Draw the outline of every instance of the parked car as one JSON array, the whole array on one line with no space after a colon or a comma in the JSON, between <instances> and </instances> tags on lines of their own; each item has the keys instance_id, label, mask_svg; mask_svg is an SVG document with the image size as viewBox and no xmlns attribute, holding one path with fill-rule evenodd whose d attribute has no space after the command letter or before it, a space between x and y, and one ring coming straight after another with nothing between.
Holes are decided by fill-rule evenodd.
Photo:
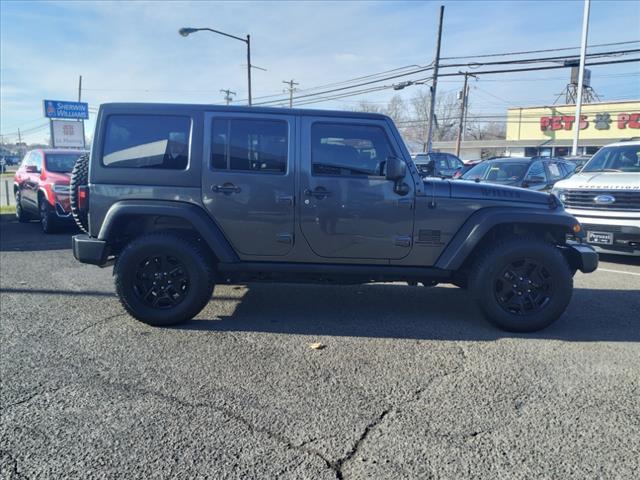
<instances>
[{"instance_id":1,"label":"parked car","mask_svg":"<svg viewBox=\"0 0 640 480\"><path fill-rule=\"evenodd\" d=\"M575 166L561 159L550 157L505 157L485 161L477 165L461 176L462 180L471 180L479 182L507 185L541 191L550 190L556 182L569 176L574 172Z\"/></svg>"},{"instance_id":2,"label":"parked car","mask_svg":"<svg viewBox=\"0 0 640 480\"><path fill-rule=\"evenodd\" d=\"M422 176L439 177L451 178L458 171L464 167L464 163L456 156L452 154L436 152L430 153L418 153L413 156L413 160L418 170Z\"/></svg>"},{"instance_id":3,"label":"parked car","mask_svg":"<svg viewBox=\"0 0 640 480\"><path fill-rule=\"evenodd\" d=\"M591 155L579 155L577 156L569 156L561 157L566 161L574 164L575 168L574 170L577 174L583 167L592 157Z\"/></svg>"},{"instance_id":4,"label":"parked car","mask_svg":"<svg viewBox=\"0 0 640 480\"><path fill-rule=\"evenodd\" d=\"M623 141L603 147L584 166L581 171L570 178L557 183L553 190L568 211L580 220L586 232L586 241L602 253L609 253L640 256L640 141Z\"/></svg>"},{"instance_id":5,"label":"parked car","mask_svg":"<svg viewBox=\"0 0 640 480\"><path fill-rule=\"evenodd\" d=\"M191 320L210 300L215 283L276 282L328 282L352 284L386 281L452 283L467 289L488 318L503 329L529 332L549 325L561 315L570 301L574 271L592 272L598 266L596 251L577 242L581 237L580 224L564 211L555 197L545 193L435 178L421 178L391 118L380 114L230 106L121 103L100 106L90 157L81 157L74 168L70 187L73 216L85 233L73 237L73 254L79 261L103 266L114 263L115 290L125 310L138 320L158 327Z\"/></svg>"},{"instance_id":6,"label":"parked car","mask_svg":"<svg viewBox=\"0 0 640 480\"><path fill-rule=\"evenodd\" d=\"M36 149L26 153L20 166L17 170L14 177L14 190L16 209L16 217L21 222L27 222L33 219L39 219L44 233L51 233L64 224L73 225L70 208L69 197L69 187L70 175L74 165L79 157L88 152L80 150L43 149Z\"/></svg>"},{"instance_id":7,"label":"parked car","mask_svg":"<svg viewBox=\"0 0 640 480\"><path fill-rule=\"evenodd\" d=\"M463 161L463 167L460 169L455 171L452 177L454 179L460 178L469 170L483 161L483 159L473 159L475 160L471 160Z\"/></svg>"}]
</instances>

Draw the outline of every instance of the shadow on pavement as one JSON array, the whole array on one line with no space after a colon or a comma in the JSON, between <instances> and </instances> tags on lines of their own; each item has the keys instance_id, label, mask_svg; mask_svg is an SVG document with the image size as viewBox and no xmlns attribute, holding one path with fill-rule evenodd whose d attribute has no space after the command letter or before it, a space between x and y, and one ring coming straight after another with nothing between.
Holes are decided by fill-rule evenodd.
<instances>
[{"instance_id":1,"label":"shadow on pavement","mask_svg":"<svg viewBox=\"0 0 640 480\"><path fill-rule=\"evenodd\" d=\"M67 249L71 249L71 236L79 232L73 225L61 227L59 233L49 234L45 234L42 230L39 222L19 223L13 214L4 214L0 216L0 251L19 251L23 252Z\"/></svg>"},{"instance_id":2,"label":"shadow on pavement","mask_svg":"<svg viewBox=\"0 0 640 480\"><path fill-rule=\"evenodd\" d=\"M194 320L172 328L211 331L248 331L289 334L368 337L381 338L455 340L494 340L499 338L554 339L570 341L640 341L640 321L629 314L640 309L640 292L636 290L597 290L577 288L567 312L557 322L541 332L530 334L512 334L500 331L485 320L465 290L441 287L429 288L394 285L371 285L352 287L254 284L250 286L233 314L215 319Z\"/></svg>"},{"instance_id":3,"label":"shadow on pavement","mask_svg":"<svg viewBox=\"0 0 640 480\"><path fill-rule=\"evenodd\" d=\"M599 253L599 258L602 263L603 262L614 263L622 265L633 265L640 266L640 256L635 256L619 255Z\"/></svg>"}]
</instances>

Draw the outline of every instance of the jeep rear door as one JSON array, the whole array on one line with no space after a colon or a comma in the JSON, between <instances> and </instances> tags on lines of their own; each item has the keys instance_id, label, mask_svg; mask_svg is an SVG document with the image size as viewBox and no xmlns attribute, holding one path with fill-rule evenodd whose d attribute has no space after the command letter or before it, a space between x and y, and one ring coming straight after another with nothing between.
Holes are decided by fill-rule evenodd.
<instances>
[{"instance_id":1,"label":"jeep rear door","mask_svg":"<svg viewBox=\"0 0 640 480\"><path fill-rule=\"evenodd\" d=\"M293 164L295 140L295 116L276 114L210 112L205 115L205 140L202 191L203 203L239 255L280 256L287 254L293 246L294 236L294 171Z\"/></svg>"},{"instance_id":2,"label":"jeep rear door","mask_svg":"<svg viewBox=\"0 0 640 480\"><path fill-rule=\"evenodd\" d=\"M318 257L329 259L346 259L356 261L364 259L401 259L411 251L414 213L414 185L408 172L404 182L408 187L408 193L403 194L396 193L395 182L385 179L385 164L389 156L403 157L392 132L384 120L338 117L318 117L302 116L301 121L301 153L300 182L298 190L301 231L309 246Z\"/></svg>"}]
</instances>

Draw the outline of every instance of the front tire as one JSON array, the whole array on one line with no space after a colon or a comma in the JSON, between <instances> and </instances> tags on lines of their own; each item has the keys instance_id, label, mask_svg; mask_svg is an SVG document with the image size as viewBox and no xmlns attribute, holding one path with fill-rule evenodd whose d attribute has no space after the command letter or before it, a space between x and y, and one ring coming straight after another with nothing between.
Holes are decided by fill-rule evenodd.
<instances>
[{"instance_id":1,"label":"front tire","mask_svg":"<svg viewBox=\"0 0 640 480\"><path fill-rule=\"evenodd\" d=\"M543 329L557 320L569 304L573 289L573 281L570 268L565 258L556 246L538 238L520 238L512 237L487 249L476 262L471 272L469 283L470 289L486 318L503 330L514 332L531 332Z\"/></svg>"},{"instance_id":2,"label":"front tire","mask_svg":"<svg viewBox=\"0 0 640 480\"><path fill-rule=\"evenodd\" d=\"M151 233L133 240L123 251L119 257L114 268L116 292L125 310L136 319L153 326L165 326L177 324L189 320L199 313L210 300L214 286L213 269L208 257L197 243L169 233Z\"/></svg>"},{"instance_id":3,"label":"front tire","mask_svg":"<svg viewBox=\"0 0 640 480\"><path fill-rule=\"evenodd\" d=\"M51 206L45 198L40 198L39 205L39 213L41 225L43 232L47 234L54 233L56 230L56 215Z\"/></svg>"}]
</instances>

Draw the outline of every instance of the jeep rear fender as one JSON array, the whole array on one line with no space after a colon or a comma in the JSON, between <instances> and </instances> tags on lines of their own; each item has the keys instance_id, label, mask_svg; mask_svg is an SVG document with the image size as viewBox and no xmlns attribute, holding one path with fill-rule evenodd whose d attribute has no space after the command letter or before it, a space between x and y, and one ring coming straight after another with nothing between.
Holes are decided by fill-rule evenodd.
<instances>
[{"instance_id":1,"label":"jeep rear fender","mask_svg":"<svg viewBox=\"0 0 640 480\"><path fill-rule=\"evenodd\" d=\"M526 208L490 207L478 211L471 215L453 237L436 262L436 267L448 270L458 270L473 251L478 246L485 236L489 232L495 227L500 225L511 226L515 224L529 226L544 230L548 229L550 233L561 231L567 234L574 234L573 227L578 223L576 219L562 210L547 210Z\"/></svg>"},{"instance_id":2,"label":"jeep rear fender","mask_svg":"<svg viewBox=\"0 0 640 480\"><path fill-rule=\"evenodd\" d=\"M220 262L229 263L240 261L233 249L213 219L198 205L182 202L143 200L124 200L115 203L111 206L106 214L98 235L99 240L109 241L116 237L119 223L125 219L151 217L162 217L175 218L188 223L199 236L203 239Z\"/></svg>"}]
</instances>

